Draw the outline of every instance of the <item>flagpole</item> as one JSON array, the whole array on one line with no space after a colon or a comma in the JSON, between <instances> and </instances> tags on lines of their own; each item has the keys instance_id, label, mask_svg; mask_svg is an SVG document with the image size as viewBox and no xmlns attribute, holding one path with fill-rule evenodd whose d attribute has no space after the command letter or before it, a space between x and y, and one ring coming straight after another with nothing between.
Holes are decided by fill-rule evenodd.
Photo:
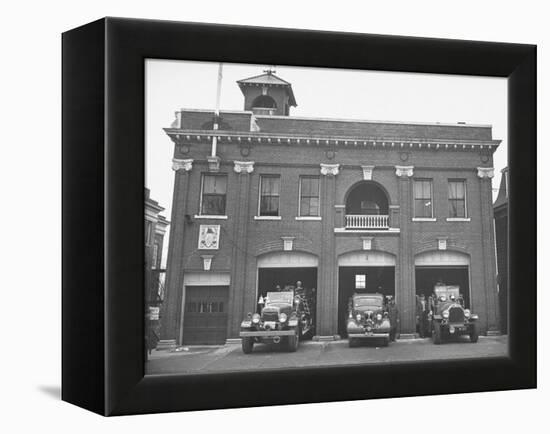
<instances>
[{"instance_id":1,"label":"flagpole","mask_svg":"<svg viewBox=\"0 0 550 434\"><path fill-rule=\"evenodd\" d=\"M219 119L220 100L221 92L221 88L223 73L223 63L220 63L218 69L217 87L215 113L213 123L213 130L217 131L219 127L218 123ZM215 132L212 137L212 143L211 156L216 158L217 150L217 137Z\"/></svg>"}]
</instances>

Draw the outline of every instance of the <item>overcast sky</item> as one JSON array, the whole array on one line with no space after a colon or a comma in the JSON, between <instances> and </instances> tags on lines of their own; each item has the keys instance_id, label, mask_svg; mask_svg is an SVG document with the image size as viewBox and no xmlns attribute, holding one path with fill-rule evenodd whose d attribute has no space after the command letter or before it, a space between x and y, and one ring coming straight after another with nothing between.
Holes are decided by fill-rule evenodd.
<instances>
[{"instance_id":1,"label":"overcast sky","mask_svg":"<svg viewBox=\"0 0 550 434\"><path fill-rule=\"evenodd\" d=\"M494 156L495 178L493 178L493 194L494 200L500 183L501 171L507 164L507 78L497 78L408 73L395 73L300 67L275 66L277 76L291 83L298 106L291 109L291 115L297 116L391 121L487 124L493 125L493 138L503 140ZM146 185L151 191L151 197L166 209L165 216L170 219L174 174L170 167L174 145L161 128L170 126L174 119L174 112L181 108L215 109L218 63L163 60L146 60ZM221 110L243 110L244 98L236 83L237 80L260 74L270 65L224 64L220 106Z\"/></svg>"}]
</instances>

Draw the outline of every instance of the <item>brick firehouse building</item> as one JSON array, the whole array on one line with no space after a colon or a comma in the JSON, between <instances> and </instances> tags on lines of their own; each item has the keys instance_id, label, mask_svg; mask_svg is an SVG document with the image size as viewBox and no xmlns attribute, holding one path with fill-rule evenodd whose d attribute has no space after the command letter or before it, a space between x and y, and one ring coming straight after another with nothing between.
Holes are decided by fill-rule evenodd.
<instances>
[{"instance_id":1,"label":"brick firehouse building","mask_svg":"<svg viewBox=\"0 0 550 434\"><path fill-rule=\"evenodd\" d=\"M256 310L259 297L275 287L301 282L314 295L315 335L322 339L345 337L345 320L349 297L355 292L379 292L394 296L400 312L401 334L414 334L416 329L416 295L431 294L436 283L459 285L467 306L479 315L481 334L499 329L492 199L493 154L501 141L493 139L490 125L358 121L354 120L294 117L289 114L296 101L291 84L269 72L237 82L244 96L244 111L225 111L181 109L171 127L164 129L174 144L173 165L175 180L168 254L166 296L162 314L162 340L176 344L221 343L238 336L240 322L247 313Z\"/></svg>"}]
</instances>

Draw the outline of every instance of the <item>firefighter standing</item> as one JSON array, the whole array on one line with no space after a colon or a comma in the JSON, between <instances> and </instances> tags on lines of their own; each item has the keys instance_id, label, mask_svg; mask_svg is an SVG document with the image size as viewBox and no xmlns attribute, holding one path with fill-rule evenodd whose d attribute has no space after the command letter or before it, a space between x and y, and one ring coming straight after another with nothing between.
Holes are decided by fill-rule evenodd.
<instances>
[{"instance_id":1,"label":"firefighter standing","mask_svg":"<svg viewBox=\"0 0 550 434\"><path fill-rule=\"evenodd\" d=\"M399 316L399 312L394 299L392 296L388 296L388 313L390 321L391 326L390 331L390 341L395 341L399 334L398 329L399 331L399 325L400 321Z\"/></svg>"},{"instance_id":2,"label":"firefighter standing","mask_svg":"<svg viewBox=\"0 0 550 434\"><path fill-rule=\"evenodd\" d=\"M302 283L301 281L296 281L295 295L300 297L302 306L305 314L309 317L310 317L310 310L308 300L305 289L303 288Z\"/></svg>"},{"instance_id":3,"label":"firefighter standing","mask_svg":"<svg viewBox=\"0 0 550 434\"><path fill-rule=\"evenodd\" d=\"M428 307L428 303L425 298L424 294L419 295L421 296L417 296L417 313L418 331L420 338L426 337L427 333L428 311L429 311Z\"/></svg>"}]
</instances>

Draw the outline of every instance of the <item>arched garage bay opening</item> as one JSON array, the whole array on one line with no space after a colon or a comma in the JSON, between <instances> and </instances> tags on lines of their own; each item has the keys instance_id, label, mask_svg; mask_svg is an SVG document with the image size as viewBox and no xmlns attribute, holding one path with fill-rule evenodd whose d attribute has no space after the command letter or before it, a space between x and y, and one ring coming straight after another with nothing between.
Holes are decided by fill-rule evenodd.
<instances>
[{"instance_id":1,"label":"arched garage bay opening","mask_svg":"<svg viewBox=\"0 0 550 434\"><path fill-rule=\"evenodd\" d=\"M348 314L348 305L350 297L355 293L380 293L387 295L395 296L395 256L388 253L376 251L362 251L346 253L338 258L339 281L338 290L338 333L345 338L346 334L346 322Z\"/></svg>"},{"instance_id":2,"label":"arched garage bay opening","mask_svg":"<svg viewBox=\"0 0 550 434\"><path fill-rule=\"evenodd\" d=\"M256 300L258 301L260 297L265 297L268 291L275 291L277 284L282 290L287 286L295 287L298 281L301 281L307 297L313 324L315 324L317 299L317 289L318 259L315 255L302 252L287 251L283 252L276 252L265 254L259 257L257 262L258 272L258 283ZM261 305L257 305L257 310L261 309Z\"/></svg>"},{"instance_id":3,"label":"arched garage bay opening","mask_svg":"<svg viewBox=\"0 0 550 434\"><path fill-rule=\"evenodd\" d=\"M420 296L422 294L427 298L433 293L434 287L438 282L447 285L458 285L466 307L470 309L470 281L469 277L470 259L468 255L460 252L441 250L421 253L415 257L415 276L416 294Z\"/></svg>"}]
</instances>

